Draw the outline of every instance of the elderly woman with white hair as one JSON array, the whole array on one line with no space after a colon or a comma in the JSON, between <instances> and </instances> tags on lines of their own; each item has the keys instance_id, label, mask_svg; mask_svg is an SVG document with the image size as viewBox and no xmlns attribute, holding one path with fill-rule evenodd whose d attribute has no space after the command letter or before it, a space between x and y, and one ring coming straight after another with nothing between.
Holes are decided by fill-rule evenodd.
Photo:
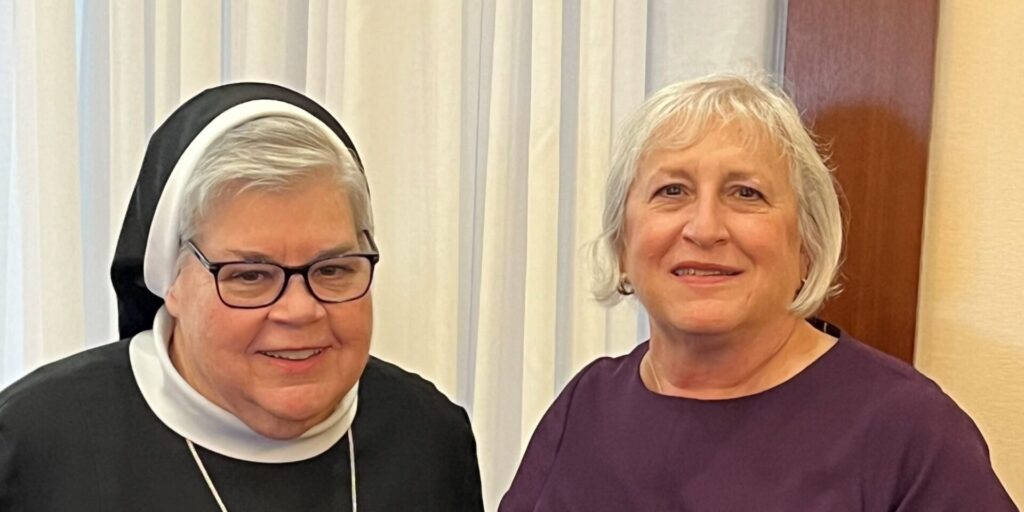
<instances>
[{"instance_id":1,"label":"elderly woman with white hair","mask_svg":"<svg viewBox=\"0 0 1024 512\"><path fill-rule=\"evenodd\" d=\"M367 183L352 141L331 114L305 96L277 86L250 83L222 86L201 93L174 112L151 139L116 249L112 276L119 303L121 341L92 349L39 369L0 393L0 511L192 511L483 510L474 438L466 413L423 379L369 355L372 321L371 283L378 259Z\"/></svg>"},{"instance_id":2,"label":"elderly woman with white hair","mask_svg":"<svg viewBox=\"0 0 1024 512\"><path fill-rule=\"evenodd\" d=\"M909 366L864 345L839 329L811 318L835 289L843 238L836 184L790 99L761 78L717 75L669 86L652 96L628 123L616 149L606 192L603 232L595 244L595 253L603 263L595 296L608 303L633 294L649 313L650 339L625 356L598 359L576 375L540 421L500 511L745 510L795 511L1016 510L992 469L985 442L973 422L937 385Z\"/></svg>"}]
</instances>

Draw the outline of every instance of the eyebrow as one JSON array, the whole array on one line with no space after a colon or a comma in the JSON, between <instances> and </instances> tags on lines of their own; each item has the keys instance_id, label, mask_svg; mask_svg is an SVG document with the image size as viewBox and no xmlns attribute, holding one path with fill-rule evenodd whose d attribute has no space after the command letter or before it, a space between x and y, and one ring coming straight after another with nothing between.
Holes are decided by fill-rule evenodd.
<instances>
[{"instance_id":1,"label":"eyebrow","mask_svg":"<svg viewBox=\"0 0 1024 512\"><path fill-rule=\"evenodd\" d=\"M763 174L756 171L742 170L732 170L727 173L725 177L725 181L731 181L745 179L752 179L761 183L765 181L763 178Z\"/></svg>"},{"instance_id":2,"label":"eyebrow","mask_svg":"<svg viewBox=\"0 0 1024 512\"><path fill-rule=\"evenodd\" d=\"M753 170L734 169L727 172L723 181L732 181L740 179L754 179L760 182L764 182L763 173ZM680 176L688 178L692 178L694 173L687 167L681 166L667 166L656 169L656 172L650 175L652 178L660 174L676 177Z\"/></svg>"},{"instance_id":3,"label":"eyebrow","mask_svg":"<svg viewBox=\"0 0 1024 512\"><path fill-rule=\"evenodd\" d=\"M276 259L264 253L257 251L230 249L226 249L224 252L241 261L257 263L279 263ZM317 252L309 262L313 262L334 257L342 256L346 254L355 252L354 250L357 246L352 242L345 242L333 247Z\"/></svg>"}]
</instances>

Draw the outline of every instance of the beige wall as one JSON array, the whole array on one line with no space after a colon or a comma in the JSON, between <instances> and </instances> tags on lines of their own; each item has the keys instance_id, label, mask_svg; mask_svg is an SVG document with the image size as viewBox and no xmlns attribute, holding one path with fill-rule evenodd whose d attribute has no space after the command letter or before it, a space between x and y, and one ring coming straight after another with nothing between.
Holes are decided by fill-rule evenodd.
<instances>
[{"instance_id":1,"label":"beige wall","mask_svg":"<svg viewBox=\"0 0 1024 512\"><path fill-rule=\"evenodd\" d=\"M1024 25L1024 3L1019 0L990 0L983 2L952 0L942 2L938 35L933 126L930 155L916 354L916 365L935 380L975 419L989 443L995 468L1017 503L1024 504L1024 289Z\"/></svg>"}]
</instances>

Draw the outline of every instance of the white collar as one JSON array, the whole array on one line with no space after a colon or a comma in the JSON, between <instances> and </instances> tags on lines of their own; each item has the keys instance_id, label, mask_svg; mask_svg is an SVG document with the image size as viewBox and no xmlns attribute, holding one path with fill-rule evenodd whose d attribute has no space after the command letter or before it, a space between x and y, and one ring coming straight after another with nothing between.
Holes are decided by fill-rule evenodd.
<instances>
[{"instance_id":1,"label":"white collar","mask_svg":"<svg viewBox=\"0 0 1024 512\"><path fill-rule=\"evenodd\" d=\"M357 407L358 383L344 396L335 411L326 419L296 438L288 440L271 439L255 432L234 415L205 398L187 383L172 365L167 349L175 321L163 306L156 316L153 330L141 332L131 340L129 351L130 360L135 379L148 406L163 423L174 432L209 450L232 458L261 463L286 463L309 459L326 451L343 437L354 419Z\"/></svg>"}]
</instances>

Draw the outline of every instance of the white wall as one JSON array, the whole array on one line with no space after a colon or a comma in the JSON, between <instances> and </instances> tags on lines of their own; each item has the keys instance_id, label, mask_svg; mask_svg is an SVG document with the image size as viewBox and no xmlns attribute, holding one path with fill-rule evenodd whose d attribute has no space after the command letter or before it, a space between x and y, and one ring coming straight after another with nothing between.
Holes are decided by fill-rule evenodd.
<instances>
[{"instance_id":1,"label":"white wall","mask_svg":"<svg viewBox=\"0 0 1024 512\"><path fill-rule=\"evenodd\" d=\"M986 2L942 1L938 35L933 124L929 169L916 354L916 365L941 385L974 418L989 443L995 468L1017 503L1024 503L1024 337L1019 330L1024 313L1024 213L1024 52L1024 4L1018 0L993 0Z\"/></svg>"}]
</instances>

